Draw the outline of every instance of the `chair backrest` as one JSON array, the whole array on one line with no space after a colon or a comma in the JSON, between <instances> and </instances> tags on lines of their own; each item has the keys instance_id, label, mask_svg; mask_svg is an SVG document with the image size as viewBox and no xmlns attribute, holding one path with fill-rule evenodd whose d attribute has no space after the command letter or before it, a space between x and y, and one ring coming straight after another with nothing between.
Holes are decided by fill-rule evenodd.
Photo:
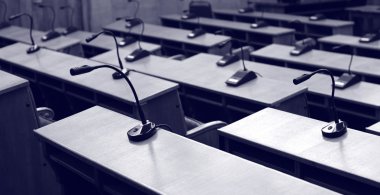
<instances>
[{"instance_id":1,"label":"chair backrest","mask_svg":"<svg viewBox=\"0 0 380 195\"><path fill-rule=\"evenodd\" d=\"M191 1L189 5L189 12L194 14L199 17L203 17L212 18L212 9L211 5L208 1L204 1L200 0L201 1Z\"/></svg>"}]
</instances>

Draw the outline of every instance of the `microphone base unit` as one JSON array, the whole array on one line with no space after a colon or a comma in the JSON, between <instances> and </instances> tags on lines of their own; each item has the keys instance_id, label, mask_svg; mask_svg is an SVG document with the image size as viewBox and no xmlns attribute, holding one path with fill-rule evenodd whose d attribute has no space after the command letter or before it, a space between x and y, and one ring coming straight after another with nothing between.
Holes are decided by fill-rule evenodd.
<instances>
[{"instance_id":1,"label":"microphone base unit","mask_svg":"<svg viewBox=\"0 0 380 195\"><path fill-rule=\"evenodd\" d=\"M347 126L345 122L340 120L338 121L340 122L336 123L334 121L330 123L326 126L321 129L323 137L330 138L337 138L343 136L347 131Z\"/></svg>"},{"instance_id":2,"label":"microphone base unit","mask_svg":"<svg viewBox=\"0 0 380 195\"><path fill-rule=\"evenodd\" d=\"M146 57L150 55L150 52L146 50L142 49L137 49L135 50L130 54L124 59L128 62L133 62L141 59Z\"/></svg>"},{"instance_id":3,"label":"microphone base unit","mask_svg":"<svg viewBox=\"0 0 380 195\"><path fill-rule=\"evenodd\" d=\"M78 28L77 28L73 26L70 26L66 28L62 33L62 35L66 35L65 36L74 32L78 31Z\"/></svg>"},{"instance_id":4,"label":"microphone base unit","mask_svg":"<svg viewBox=\"0 0 380 195\"><path fill-rule=\"evenodd\" d=\"M129 29L130 28L132 28L140 24L140 21L134 19L130 20L131 19L126 19L126 23L125 27Z\"/></svg>"},{"instance_id":5,"label":"microphone base unit","mask_svg":"<svg viewBox=\"0 0 380 195\"><path fill-rule=\"evenodd\" d=\"M26 54L31 54L36 52L41 48L37 45L33 45L29 48L28 48L26 52L28 53Z\"/></svg>"},{"instance_id":6,"label":"microphone base unit","mask_svg":"<svg viewBox=\"0 0 380 195\"><path fill-rule=\"evenodd\" d=\"M370 43L376 41L378 41L380 38L380 33L367 33L369 34L366 34L362 37L359 39L360 44L361 43Z\"/></svg>"},{"instance_id":7,"label":"microphone base unit","mask_svg":"<svg viewBox=\"0 0 380 195\"><path fill-rule=\"evenodd\" d=\"M115 80L118 80L124 78L124 74L126 76L128 76L129 72L128 69L124 68L121 70L123 73L123 74L118 73L120 72L115 72L112 74L112 78Z\"/></svg>"},{"instance_id":8,"label":"microphone base unit","mask_svg":"<svg viewBox=\"0 0 380 195\"><path fill-rule=\"evenodd\" d=\"M235 74L230 77L225 83L229 86L236 87L248 82L256 78L257 78L257 76L253 71L247 70L238 70Z\"/></svg>"},{"instance_id":9,"label":"microphone base unit","mask_svg":"<svg viewBox=\"0 0 380 195\"><path fill-rule=\"evenodd\" d=\"M216 64L221 67L223 67L231 64L236 62L240 60L239 56L234 54L227 54L223 56L221 60L220 58L219 62L218 60Z\"/></svg>"},{"instance_id":10,"label":"microphone base unit","mask_svg":"<svg viewBox=\"0 0 380 195\"><path fill-rule=\"evenodd\" d=\"M133 142L140 142L148 139L154 135L155 135L157 131L154 123L148 121L144 124L141 124L129 130L127 134L128 135L128 139Z\"/></svg>"},{"instance_id":11,"label":"microphone base unit","mask_svg":"<svg viewBox=\"0 0 380 195\"><path fill-rule=\"evenodd\" d=\"M183 20L187 20L196 18L196 15L192 13L186 13L182 15L181 16L182 21Z\"/></svg>"},{"instance_id":12,"label":"microphone base unit","mask_svg":"<svg viewBox=\"0 0 380 195\"><path fill-rule=\"evenodd\" d=\"M58 32L54 30L50 31L40 39L44 42L51 40L60 36L62 35Z\"/></svg>"},{"instance_id":13,"label":"microphone base unit","mask_svg":"<svg viewBox=\"0 0 380 195\"><path fill-rule=\"evenodd\" d=\"M238 10L238 13L251 13L255 10L251 7L244 7L246 8L242 8Z\"/></svg>"},{"instance_id":14,"label":"microphone base unit","mask_svg":"<svg viewBox=\"0 0 380 195\"><path fill-rule=\"evenodd\" d=\"M322 14L315 14L317 15L313 15L309 17L309 20L312 21L319 21L327 19L326 18L326 16Z\"/></svg>"},{"instance_id":15,"label":"microphone base unit","mask_svg":"<svg viewBox=\"0 0 380 195\"><path fill-rule=\"evenodd\" d=\"M344 89L357 83L360 81L360 77L358 75L346 73L343 73L335 82L334 84L336 88L343 89Z\"/></svg>"},{"instance_id":16,"label":"microphone base unit","mask_svg":"<svg viewBox=\"0 0 380 195\"><path fill-rule=\"evenodd\" d=\"M203 29L199 28L196 28L187 35L188 38L193 39L200 36L205 34L206 33Z\"/></svg>"},{"instance_id":17,"label":"microphone base unit","mask_svg":"<svg viewBox=\"0 0 380 195\"><path fill-rule=\"evenodd\" d=\"M136 39L134 37L130 36L128 36L124 37L121 41L118 42L118 46L120 47L124 47L136 42Z\"/></svg>"},{"instance_id":18,"label":"microphone base unit","mask_svg":"<svg viewBox=\"0 0 380 195\"><path fill-rule=\"evenodd\" d=\"M268 24L264 21L259 21L255 23L253 23L251 24L251 28L257 29L258 28L262 28L268 26Z\"/></svg>"},{"instance_id":19,"label":"microphone base unit","mask_svg":"<svg viewBox=\"0 0 380 195\"><path fill-rule=\"evenodd\" d=\"M11 26L12 25L8 22L3 22L1 23L0 24L0 29L3 29Z\"/></svg>"},{"instance_id":20,"label":"microphone base unit","mask_svg":"<svg viewBox=\"0 0 380 195\"><path fill-rule=\"evenodd\" d=\"M313 48L314 47L307 46L300 48L296 48L291 51L290 54L290 55L295 56L299 56L312 50Z\"/></svg>"}]
</instances>

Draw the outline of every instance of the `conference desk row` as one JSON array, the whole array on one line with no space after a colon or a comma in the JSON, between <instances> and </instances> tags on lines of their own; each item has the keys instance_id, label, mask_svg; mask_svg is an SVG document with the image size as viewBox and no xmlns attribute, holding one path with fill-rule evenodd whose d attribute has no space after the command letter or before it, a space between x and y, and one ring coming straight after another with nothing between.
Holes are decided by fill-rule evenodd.
<instances>
[{"instance_id":1,"label":"conference desk row","mask_svg":"<svg viewBox=\"0 0 380 195\"><path fill-rule=\"evenodd\" d=\"M137 143L128 141L126 134L128 130L140 122L130 118L100 107L94 107L35 131L44 146L45 155L54 169L59 181L62 185L64 194L181 194L262 194L333 194L333 192L301 180L256 164L224 152L193 141L161 129L152 137L145 141Z\"/></svg>"},{"instance_id":2,"label":"conference desk row","mask_svg":"<svg viewBox=\"0 0 380 195\"><path fill-rule=\"evenodd\" d=\"M380 28L380 22L376 19L379 17L380 13L379 6L377 5L365 5L363 6L349 7L345 9L348 12L349 20L354 21L355 21L355 24L359 24L355 30L357 31L357 34L361 34L370 32L374 32L378 29Z\"/></svg>"},{"instance_id":3,"label":"conference desk row","mask_svg":"<svg viewBox=\"0 0 380 195\"><path fill-rule=\"evenodd\" d=\"M250 116L222 128L218 131L223 149L228 152L275 169L310 182L333 190L343 194L378 194L380 191L380 172L378 168L380 157L378 150L380 142L380 136L370 134L355 130L349 129L346 134L341 137L333 139L326 138L322 136L321 130L327 123L297 115L269 108L267 108Z\"/></svg>"},{"instance_id":4,"label":"conference desk row","mask_svg":"<svg viewBox=\"0 0 380 195\"><path fill-rule=\"evenodd\" d=\"M269 25L295 29L297 34L318 38L321 37L336 34L341 34L352 35L353 31L354 22L349 21L335 20L329 19L317 21L310 21L307 16L301 16L288 14L278 13L263 12L241 13L234 9L215 9L213 10L215 18L234 21L247 22L251 23L255 21L262 20L266 21Z\"/></svg>"},{"instance_id":5,"label":"conference desk row","mask_svg":"<svg viewBox=\"0 0 380 195\"><path fill-rule=\"evenodd\" d=\"M272 107L303 115L307 115L306 101L305 97L306 87L294 86L291 82L287 83L268 78L258 78L238 87L231 87L226 85L225 81L237 71L242 68L235 65L233 69L218 67L208 59L198 58L197 62L178 61L158 56L150 56L135 62L129 63L123 61L123 65L127 68L146 74L174 82L180 84L180 92L184 106L186 115L203 121L222 120L228 122L234 121L267 107ZM91 60L113 65L117 65L117 60L114 56L114 51L110 51L94 57ZM125 51L120 51L121 55L125 55ZM193 58L201 54L191 57ZM220 56L215 57L220 58Z\"/></svg>"},{"instance_id":6,"label":"conference desk row","mask_svg":"<svg viewBox=\"0 0 380 195\"><path fill-rule=\"evenodd\" d=\"M257 47L261 47L273 43L292 45L295 39L294 34L294 30L288 28L269 26L265 27L256 29L251 28L249 23L238 22L234 21L229 21L217 19L209 18L199 18L184 20L181 19L181 15L177 14L172 14L168 15L161 16L161 21L164 26L167 26L192 30L199 27L210 33L214 33L220 29L224 34L232 37L236 39Z\"/></svg>"}]
</instances>

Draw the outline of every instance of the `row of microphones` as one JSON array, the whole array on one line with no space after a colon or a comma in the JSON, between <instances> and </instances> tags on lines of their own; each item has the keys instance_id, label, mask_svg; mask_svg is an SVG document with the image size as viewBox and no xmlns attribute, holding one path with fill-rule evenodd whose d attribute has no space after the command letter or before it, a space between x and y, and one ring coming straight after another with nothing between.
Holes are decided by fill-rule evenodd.
<instances>
[{"instance_id":1,"label":"row of microphones","mask_svg":"<svg viewBox=\"0 0 380 195\"><path fill-rule=\"evenodd\" d=\"M32 33L33 25L34 21L33 23L33 18L30 14L24 13L18 13L20 14L13 15L9 17L10 22L12 20L14 20L20 18L22 16L27 16L30 20L30 25L29 29L30 35L31 47L27 49L27 54L30 54L38 51L40 48L39 46L35 44Z\"/></svg>"},{"instance_id":2,"label":"row of microphones","mask_svg":"<svg viewBox=\"0 0 380 195\"><path fill-rule=\"evenodd\" d=\"M294 79L293 82L296 86L297 85L307 80L317 73L326 73L331 77L332 83L332 93L330 99L330 111L333 116L334 120L334 121L330 123L326 126L321 129L322 133L323 136L329 138L337 138L343 135L347 132L347 127L346 123L338 118L336 110L335 99L335 80L333 75L329 70L325 69L320 69L318 70L313 72L309 74L303 74L303 75L299 77Z\"/></svg>"},{"instance_id":3,"label":"row of microphones","mask_svg":"<svg viewBox=\"0 0 380 195\"><path fill-rule=\"evenodd\" d=\"M43 41L48 41L58 37L62 35L59 32L55 31L55 22L56 14L54 8L52 6L43 4L37 4L38 7L44 9L49 9L52 15L50 31L49 31L40 39Z\"/></svg>"},{"instance_id":4,"label":"row of microphones","mask_svg":"<svg viewBox=\"0 0 380 195\"><path fill-rule=\"evenodd\" d=\"M2 29L10 26L10 23L8 22L6 16L7 18L7 12L8 8L7 4L3 1L0 1L0 5L2 9L2 22L0 24L0 29Z\"/></svg>"},{"instance_id":5,"label":"row of microphones","mask_svg":"<svg viewBox=\"0 0 380 195\"><path fill-rule=\"evenodd\" d=\"M296 42L295 41L295 46L293 50L290 51L290 55L295 56L299 56L312 50L316 45L317 44L315 39L311 38L307 38L300 40Z\"/></svg>"},{"instance_id":6,"label":"row of microphones","mask_svg":"<svg viewBox=\"0 0 380 195\"><path fill-rule=\"evenodd\" d=\"M137 107L138 113L140 118L141 124L138 125L128 130L127 134L130 141L137 142L143 141L150 138L151 137L156 133L156 130L157 126L153 123L146 119L145 115L142 109L138 96L134 87L132 83L128 77L122 71L115 67L110 65L102 65L94 66L84 65L84 66L72 68L70 70L70 74L73 76L84 74L92 71L96 69L105 68L111 69L119 73L125 80L128 84L130 88L132 91Z\"/></svg>"},{"instance_id":7,"label":"row of microphones","mask_svg":"<svg viewBox=\"0 0 380 195\"><path fill-rule=\"evenodd\" d=\"M254 11L254 7L252 6L254 6L254 2L251 1L253 0L247 0L247 3L246 1L247 6L243 8L238 9L238 13L250 13Z\"/></svg>"},{"instance_id":8,"label":"row of microphones","mask_svg":"<svg viewBox=\"0 0 380 195\"><path fill-rule=\"evenodd\" d=\"M348 71L342 74L335 82L334 86L340 89L344 89L357 83L360 81L360 77L357 75L352 73L351 71L351 67L353 60L354 54L353 50L350 46L346 45L341 45L334 47L331 49L335 50L347 47L351 50L351 54L349 63L348 67Z\"/></svg>"}]
</instances>

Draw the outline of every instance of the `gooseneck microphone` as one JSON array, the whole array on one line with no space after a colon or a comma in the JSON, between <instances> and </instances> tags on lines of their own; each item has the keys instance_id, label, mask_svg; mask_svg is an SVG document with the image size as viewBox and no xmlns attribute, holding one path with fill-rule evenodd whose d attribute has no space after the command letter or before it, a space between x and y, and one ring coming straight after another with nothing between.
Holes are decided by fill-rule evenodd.
<instances>
[{"instance_id":1,"label":"gooseneck microphone","mask_svg":"<svg viewBox=\"0 0 380 195\"><path fill-rule=\"evenodd\" d=\"M240 43L240 48L242 64L243 68L242 70L239 70L235 73L228 79L224 82L229 86L236 87L248 82L256 78L257 78L257 76L255 72L251 71L246 68L245 63L243 47Z\"/></svg>"},{"instance_id":2,"label":"gooseneck microphone","mask_svg":"<svg viewBox=\"0 0 380 195\"><path fill-rule=\"evenodd\" d=\"M14 20L21 17L22 16L27 16L30 20L30 25L29 30L31 45L32 45L31 47L27 49L27 54L30 54L38 51L40 48L39 46L35 44L32 34L33 24L34 26L33 18L30 14L24 13L18 13L20 14L13 15L9 17L9 21Z\"/></svg>"},{"instance_id":3,"label":"gooseneck microphone","mask_svg":"<svg viewBox=\"0 0 380 195\"><path fill-rule=\"evenodd\" d=\"M62 10L68 9L70 11L70 15L69 24L67 28L62 32L63 35L67 35L74 32L78 31L78 28L77 28L73 26L74 16L75 11L74 8L68 5L64 6L62 6L61 5L60 10Z\"/></svg>"},{"instance_id":4,"label":"gooseneck microphone","mask_svg":"<svg viewBox=\"0 0 380 195\"><path fill-rule=\"evenodd\" d=\"M130 20L132 21L127 22L125 26L127 29L128 27L128 33L122 40L118 42L119 47L123 47L131 44L136 42L136 39L132 36L130 35L131 29L135 26L139 24L140 23L136 20ZM136 5L135 11L133 15L133 18L136 18L139 10L140 5L139 1L135 0L127 0L127 2L134 2Z\"/></svg>"},{"instance_id":5,"label":"gooseneck microphone","mask_svg":"<svg viewBox=\"0 0 380 195\"><path fill-rule=\"evenodd\" d=\"M312 50L316 45L316 41L312 38L309 37L302 40L296 42L295 45L294 49L290 51L290 55L295 56L299 56Z\"/></svg>"},{"instance_id":6,"label":"gooseneck microphone","mask_svg":"<svg viewBox=\"0 0 380 195\"><path fill-rule=\"evenodd\" d=\"M261 11L261 16L258 18L257 19L256 23L252 23L251 26L251 28L262 28L268 26L268 24L263 20L264 16L264 11Z\"/></svg>"},{"instance_id":7,"label":"gooseneck microphone","mask_svg":"<svg viewBox=\"0 0 380 195\"><path fill-rule=\"evenodd\" d=\"M129 17L124 20L127 22L125 27L128 28L132 28L140 24L139 21L135 20L130 20L131 18ZM129 3L134 2L136 6L135 11L132 17L133 18L137 18L137 14L139 10L140 6L140 2L137 0L128 0Z\"/></svg>"},{"instance_id":8,"label":"gooseneck microphone","mask_svg":"<svg viewBox=\"0 0 380 195\"><path fill-rule=\"evenodd\" d=\"M108 68L113 70L117 72L121 75L123 75L123 77L128 84L131 89L136 102L138 113L140 118L141 124L129 130L127 134L130 141L139 142L139 141L143 141L153 136L156 132L156 125L148 120L147 120L143 111L138 97L135 89L132 83L129 79L122 71L117 68L110 65L102 65L94 66L84 65L84 66L72 68L70 69L70 73L73 77L74 76L87 73L100 68Z\"/></svg>"},{"instance_id":9,"label":"gooseneck microphone","mask_svg":"<svg viewBox=\"0 0 380 195\"><path fill-rule=\"evenodd\" d=\"M135 50L130 54L125 57L125 60L128 62L133 62L146 57L150 55L150 52L146 50L144 50L141 46L141 40L145 29L145 25L142 19L138 18L134 18L132 19L128 19L128 21L130 20L134 20L139 22L142 26L138 41L138 44L139 48Z\"/></svg>"},{"instance_id":10,"label":"gooseneck microphone","mask_svg":"<svg viewBox=\"0 0 380 195\"><path fill-rule=\"evenodd\" d=\"M2 29L10 26L10 24L7 20L6 15L7 17L7 12L8 8L6 3L4 1L0 1L0 6L1 6L3 10L2 21L0 24L0 29Z\"/></svg>"},{"instance_id":11,"label":"gooseneck microphone","mask_svg":"<svg viewBox=\"0 0 380 195\"><path fill-rule=\"evenodd\" d=\"M255 3L250 0L247 0L246 5L247 3L247 6L238 10L238 13L250 13L254 11L254 7L253 9L252 4L253 4Z\"/></svg>"},{"instance_id":12,"label":"gooseneck microphone","mask_svg":"<svg viewBox=\"0 0 380 195\"><path fill-rule=\"evenodd\" d=\"M353 48L347 45L342 45L334 47L333 46L332 50L336 50L345 47L347 47L351 49L351 54L349 63L348 67L348 71L342 74L335 83L335 87L339 88L340 89L344 89L357 83L360 81L360 77L357 75L352 73L351 70L351 66L353 61L354 53Z\"/></svg>"},{"instance_id":13,"label":"gooseneck microphone","mask_svg":"<svg viewBox=\"0 0 380 195\"><path fill-rule=\"evenodd\" d=\"M55 32L55 22L56 14L54 8L51 6L42 4L38 4L38 7L41 8L46 8L50 10L52 14L51 29L51 30L40 39L43 41L48 41L52 39L56 38L60 36L60 32L59 34L56 30Z\"/></svg>"},{"instance_id":14,"label":"gooseneck microphone","mask_svg":"<svg viewBox=\"0 0 380 195\"><path fill-rule=\"evenodd\" d=\"M206 33L202 28L200 24L200 16L197 16L197 28L196 28L190 32L187 36L188 38L193 39L200 36L205 34Z\"/></svg>"},{"instance_id":15,"label":"gooseneck microphone","mask_svg":"<svg viewBox=\"0 0 380 195\"><path fill-rule=\"evenodd\" d=\"M309 74L304 74L301 76L294 79L293 82L296 86L297 85L307 80L317 73L326 73L331 77L332 85L332 91L330 99L330 111L333 115L334 121L330 123L326 126L321 129L322 133L323 136L329 138L335 138L339 137L343 135L347 132L347 126L345 122L338 119L336 111L335 98L335 84L334 86L335 80L333 75L329 70L325 69L320 69L318 70L313 72Z\"/></svg>"},{"instance_id":16,"label":"gooseneck microphone","mask_svg":"<svg viewBox=\"0 0 380 195\"><path fill-rule=\"evenodd\" d=\"M119 74L119 71L116 72L112 74L113 79L119 79L123 78L123 75L128 75L128 70L125 68L123 66L121 59L120 60L119 48L118 46L116 37L112 31L105 31L107 30L99 32L95 34L94 34L84 40L87 42L87 43L92 41L98 37L100 35L105 33L110 34L113 38L115 42L116 48L117 57L120 69L122 70L120 71L124 73L123 74Z\"/></svg>"}]
</instances>

